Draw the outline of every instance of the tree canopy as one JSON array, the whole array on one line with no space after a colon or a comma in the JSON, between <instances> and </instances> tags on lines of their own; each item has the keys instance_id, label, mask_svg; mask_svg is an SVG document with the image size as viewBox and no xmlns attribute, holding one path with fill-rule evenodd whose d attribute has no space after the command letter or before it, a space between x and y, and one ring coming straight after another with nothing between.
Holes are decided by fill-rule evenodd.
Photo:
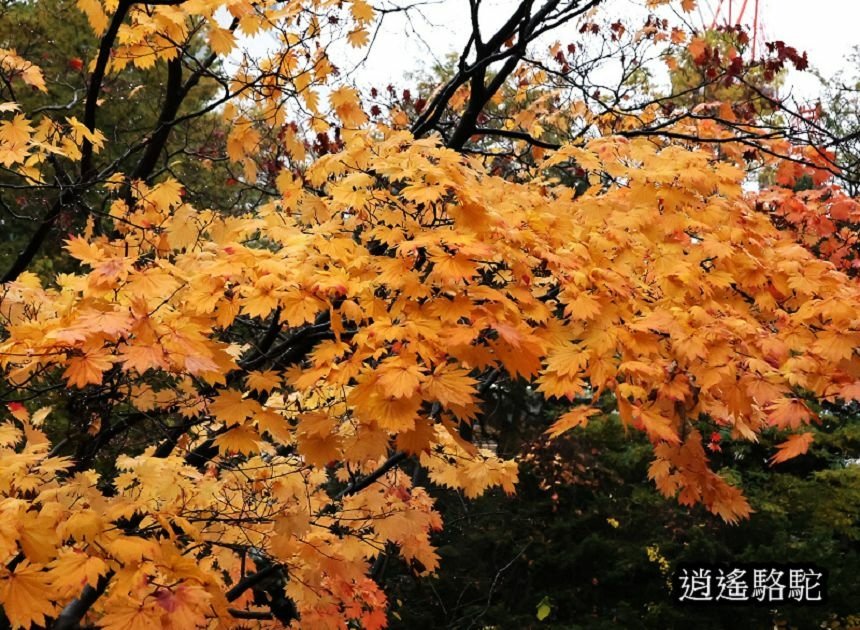
<instances>
[{"instance_id":1,"label":"tree canopy","mask_svg":"<svg viewBox=\"0 0 860 630\"><path fill-rule=\"evenodd\" d=\"M485 422L492 393L517 386L566 407L547 429L550 438L597 421L609 405L627 429L641 432L653 450L647 474L663 494L736 523L752 511L741 488L712 467L713 432L743 444L774 428L782 435L770 461L778 465L809 450L820 406L860 400L860 288L851 275L854 250L830 237L851 238L857 204L835 181L853 178L807 120L788 124L793 111L764 90L786 64L805 67L806 58L783 43L749 59L734 30L709 40L659 17L660 1L640 26L600 20L601 0L523 0L494 32L483 32L480 0L470 0L472 34L454 68L422 88L422 95L364 92L339 70L336 42L366 48L379 15L366 1L303 0L294 2L78 0L95 39L92 55L71 65L78 83L64 87L61 72L9 45L0 50L0 193L3 209L28 230L3 276L0 297L0 397L7 408L0 430L0 603L11 627L194 628L216 623L233 627L379 628L387 626L388 597L376 578L383 559L398 554L418 576L433 573L440 562L431 537L444 526L430 488L447 486L472 499L493 488L515 492L518 462L491 448L501 429ZM659 88L642 55L700 70ZM596 68L606 58L622 62L618 86L595 94ZM265 55L238 54L244 37L265 36L277 44ZM604 48L544 41L569 30L583 38L602 38ZM141 90L159 97L157 110L131 117ZM729 100L700 102L690 94L706 86ZM750 191L750 177L775 172L773 185ZM70 89L81 100L49 102ZM45 255L59 264L37 267Z\"/></svg>"}]
</instances>

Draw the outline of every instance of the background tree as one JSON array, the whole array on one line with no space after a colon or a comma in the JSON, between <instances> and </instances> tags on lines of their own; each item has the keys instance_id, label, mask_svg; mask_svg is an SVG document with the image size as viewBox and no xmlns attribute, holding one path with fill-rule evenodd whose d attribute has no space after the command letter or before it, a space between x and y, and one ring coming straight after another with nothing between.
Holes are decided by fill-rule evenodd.
<instances>
[{"instance_id":1,"label":"background tree","mask_svg":"<svg viewBox=\"0 0 860 630\"><path fill-rule=\"evenodd\" d=\"M177 116L189 115L174 133L165 137L165 145L158 151L154 150L160 136L146 137L149 133L162 127L166 109L161 105L168 100L168 66L163 61L144 68L132 67L123 72L102 77L98 100L98 122L106 140L101 158L109 165L102 178L114 172L152 171L152 178L168 174L182 183L187 202L228 212L246 206L243 200L251 194L234 179L226 163L226 129L218 116L207 109L218 87L213 78L204 74L186 83L187 92L178 104ZM89 26L86 16L72 0L41 0L37 2L6 2L0 32L0 47L11 56L13 52L39 67L44 77L45 91L33 86L15 87L15 81L6 81L2 97L28 112L43 113L58 121L68 116L84 121L89 88L99 51L100 39ZM6 170L0 188L5 229L0 249L0 264L4 271L16 268L14 262L26 245L41 217L51 213L53 200L75 175L60 159L46 165L40 186L23 185L18 177ZM79 201L89 206L87 213L69 206L59 210L51 225L57 224L46 248L54 251L62 245L59 237L83 227L83 220L89 215L99 228L108 212L102 197L85 193ZM194 36L188 42L188 64L207 54L202 37ZM41 257L36 269L50 269L61 260L55 255ZM218 68L221 61L214 57L207 64Z\"/></svg>"},{"instance_id":2,"label":"background tree","mask_svg":"<svg viewBox=\"0 0 860 630\"><path fill-rule=\"evenodd\" d=\"M815 430L815 444L807 458L773 466L767 461L780 437L766 434L758 444L725 447L720 431L709 436L709 450L717 465L742 484L755 512L739 525L728 526L701 509L684 509L667 502L646 483L651 450L646 439L627 439L617 416L590 423L585 429L551 442L538 436L522 453L517 497L494 493L468 503L454 491L438 492L437 506L446 518L446 528L439 538L440 568L437 579L418 579L403 566L389 561L384 574L387 591L394 601L392 627L459 627L479 626L554 628L680 628L685 627L724 628L743 614L746 627L851 627L859 616L854 594L858 588L856 537L858 508L857 467L849 463L859 450L857 416L840 409ZM827 605L752 607L744 606L674 606L669 581L679 563L774 562L775 558L814 563L829 570Z\"/></svg>"}]
</instances>

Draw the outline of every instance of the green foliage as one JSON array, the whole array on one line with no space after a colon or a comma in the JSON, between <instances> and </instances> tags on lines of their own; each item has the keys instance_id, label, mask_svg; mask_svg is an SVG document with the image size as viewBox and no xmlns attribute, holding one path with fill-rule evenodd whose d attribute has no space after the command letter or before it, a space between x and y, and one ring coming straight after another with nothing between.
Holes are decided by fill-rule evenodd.
<instances>
[{"instance_id":1,"label":"green foliage","mask_svg":"<svg viewBox=\"0 0 860 630\"><path fill-rule=\"evenodd\" d=\"M442 566L439 580L414 580L406 571L389 568L388 583L402 604L395 608L401 620L394 628L690 628L716 629L734 626L741 617L748 628L797 627L838 627L836 619L849 620L860 612L856 597L860 584L860 466L850 464L860 451L860 416L853 412L838 421L826 412L810 454L771 468L767 460L780 437L771 435L760 443L711 453L715 464L741 483L756 512L738 526L728 526L700 508L686 509L660 496L647 481L649 450L646 440L631 438L616 418L595 419L586 427L549 444L538 440L525 458L521 483L515 499L496 494L466 505L455 493L443 493L440 502L447 526L439 541ZM788 606L774 610L750 606L680 607L672 603L669 582L674 567L683 562L789 562L811 562L829 570L829 602L823 606Z\"/></svg>"},{"instance_id":2,"label":"green foliage","mask_svg":"<svg viewBox=\"0 0 860 630\"><path fill-rule=\"evenodd\" d=\"M858 176L860 169L860 47L855 46L848 58L845 68L829 79L822 78L822 84L818 102L808 104L807 116L815 118L814 122L840 140L835 146L837 163L843 170L842 177L838 178L839 183L853 196L860 194L860 182Z\"/></svg>"},{"instance_id":3,"label":"green foliage","mask_svg":"<svg viewBox=\"0 0 860 630\"><path fill-rule=\"evenodd\" d=\"M55 118L73 117L84 121L84 107L91 68L98 54L99 38L95 36L74 0L40 0L36 2L7 1L3 3L0 24L0 49L10 49L42 68L48 91L43 92L23 86L6 95L18 103L23 111L48 114ZM225 129L216 113L191 118L175 129L156 167L154 175L168 174L183 184L187 201L199 208L215 208L229 212L257 193L233 185L225 154ZM117 162L119 171L132 174L146 145L145 130L157 129L165 91L167 69L163 63L151 70L125 69L121 74L110 74L105 78L95 126L108 138L105 149L98 157L99 165ZM78 173L57 167L53 182L49 178L44 185L22 188L19 179L0 173L0 269L7 270L57 196L57 187L74 181ZM83 216L105 216L104 199L84 196L80 202L88 206L88 212L82 214L74 204L63 210L57 222L55 245L69 233L83 228ZM182 117L206 108L215 99L217 84L205 77L190 91L176 117ZM31 270L46 277L59 270L53 256L45 256L35 262ZM192 50L202 51L201 42L192 42ZM189 76L193 69L185 68L184 75Z\"/></svg>"}]
</instances>

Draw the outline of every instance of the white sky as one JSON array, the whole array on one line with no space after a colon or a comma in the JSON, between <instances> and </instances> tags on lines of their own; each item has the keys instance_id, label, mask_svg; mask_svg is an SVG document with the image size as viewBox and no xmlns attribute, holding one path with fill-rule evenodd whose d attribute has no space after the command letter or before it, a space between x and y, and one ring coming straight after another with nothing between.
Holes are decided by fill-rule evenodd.
<instances>
[{"instance_id":1,"label":"white sky","mask_svg":"<svg viewBox=\"0 0 860 630\"><path fill-rule=\"evenodd\" d=\"M420 9L422 16L413 13L411 25L401 14L389 14L384 17L382 28L366 62L354 78L364 85L372 84L383 87L389 83L406 87L406 73L433 66L432 54L428 47L444 53L461 49L469 35L468 0L428 0ZM808 53L811 64L820 69L825 76L831 75L847 64L847 56L853 46L860 45L860 0L760 0L760 20L769 41L780 40ZM484 0L481 13L483 30L488 31L509 13L505 9L515 4L517 0ZM814 78L803 73L792 72L785 89L803 99L815 98L818 84ZM644 0L610 0L609 4L597 9L605 15L610 10L620 17L634 16ZM699 0L704 13L713 12L720 0ZM576 33L569 36L557 35L562 41L577 41ZM754 0L748 0L746 14L751 14ZM742 5L744 0L734 0L734 7ZM374 5L385 6L387 0L381 0ZM695 15L694 23L701 18Z\"/></svg>"},{"instance_id":2,"label":"white sky","mask_svg":"<svg viewBox=\"0 0 860 630\"><path fill-rule=\"evenodd\" d=\"M780 39L808 53L812 65L817 67L826 76L830 76L847 65L847 56L853 46L860 45L860 32L857 27L860 22L860 0L771 0L767 3L764 23L769 40ZM798 91L802 93L815 90L816 83L808 77L794 77L793 81Z\"/></svg>"}]
</instances>

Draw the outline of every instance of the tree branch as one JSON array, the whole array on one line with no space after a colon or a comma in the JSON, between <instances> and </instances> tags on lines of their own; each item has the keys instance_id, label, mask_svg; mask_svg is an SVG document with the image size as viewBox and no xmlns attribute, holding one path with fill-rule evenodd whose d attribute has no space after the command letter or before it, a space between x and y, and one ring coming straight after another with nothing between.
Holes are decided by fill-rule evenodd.
<instances>
[{"instance_id":1,"label":"tree branch","mask_svg":"<svg viewBox=\"0 0 860 630\"><path fill-rule=\"evenodd\" d=\"M258 584L270 576L273 576L281 570L281 564L274 563L254 573L247 575L229 590L225 594L227 601L232 602L239 598L247 590Z\"/></svg>"},{"instance_id":2,"label":"tree branch","mask_svg":"<svg viewBox=\"0 0 860 630\"><path fill-rule=\"evenodd\" d=\"M111 571L105 575L100 577L95 587L89 585L85 586L81 593L80 597L73 600L65 606L52 626L52 630L72 630L78 628L81 620L86 614L89 609L105 591L114 573Z\"/></svg>"},{"instance_id":3,"label":"tree branch","mask_svg":"<svg viewBox=\"0 0 860 630\"><path fill-rule=\"evenodd\" d=\"M97 59L90 80L86 96L84 116L84 124L92 133L96 128L96 116L99 97L113 45L120 27L132 5L130 0L121 0L100 43ZM89 140L84 139L81 150L81 180L86 181L92 176L92 165L93 145Z\"/></svg>"},{"instance_id":4,"label":"tree branch","mask_svg":"<svg viewBox=\"0 0 860 630\"><path fill-rule=\"evenodd\" d=\"M561 144L543 141L535 138L526 132L520 131L479 127L474 129L472 135L486 135L504 137L518 140L522 140L532 145L547 149L554 150L560 148Z\"/></svg>"},{"instance_id":5,"label":"tree branch","mask_svg":"<svg viewBox=\"0 0 860 630\"><path fill-rule=\"evenodd\" d=\"M398 451L391 456L380 466L375 471L360 479L347 485L347 487L338 494L336 498L338 499L355 494L368 487L406 459L408 455L404 452Z\"/></svg>"},{"instance_id":6,"label":"tree branch","mask_svg":"<svg viewBox=\"0 0 860 630\"><path fill-rule=\"evenodd\" d=\"M15 281L28 267L36 255L64 207L72 200L72 190L67 190L62 194L42 220L37 229L24 248L0 280L3 283Z\"/></svg>"}]
</instances>

